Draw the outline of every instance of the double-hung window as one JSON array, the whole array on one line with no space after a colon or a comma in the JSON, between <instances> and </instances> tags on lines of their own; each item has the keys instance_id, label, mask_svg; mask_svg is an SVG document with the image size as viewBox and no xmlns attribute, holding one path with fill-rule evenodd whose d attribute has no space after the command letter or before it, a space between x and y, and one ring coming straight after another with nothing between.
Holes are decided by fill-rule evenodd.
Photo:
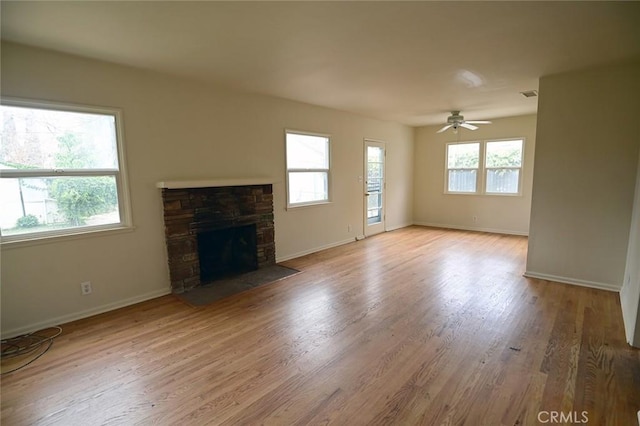
<instances>
[{"instance_id":1,"label":"double-hung window","mask_svg":"<svg viewBox=\"0 0 640 426\"><path fill-rule=\"evenodd\" d=\"M510 139L508 140L490 140L484 141L447 144L446 157L446 174L445 193L454 194L521 195L521 185L524 139Z\"/></svg>"},{"instance_id":2,"label":"double-hung window","mask_svg":"<svg viewBox=\"0 0 640 426\"><path fill-rule=\"evenodd\" d=\"M329 190L330 182L330 137L326 135L307 133L286 130L286 137L287 198L287 206L292 207L330 202Z\"/></svg>"},{"instance_id":3,"label":"double-hung window","mask_svg":"<svg viewBox=\"0 0 640 426\"><path fill-rule=\"evenodd\" d=\"M3 99L0 108L1 117L0 166L0 227L3 242L18 241L128 227L130 223L130 214L125 180L120 111L111 109L11 99Z\"/></svg>"},{"instance_id":4,"label":"double-hung window","mask_svg":"<svg viewBox=\"0 0 640 426\"><path fill-rule=\"evenodd\" d=\"M520 194L520 181L522 162L523 141L519 139L515 140L493 141L487 141L485 147L485 192L489 194Z\"/></svg>"},{"instance_id":5,"label":"double-hung window","mask_svg":"<svg viewBox=\"0 0 640 426\"><path fill-rule=\"evenodd\" d=\"M456 193L476 193L477 189L478 173L480 165L480 142L447 144L447 192Z\"/></svg>"}]
</instances>

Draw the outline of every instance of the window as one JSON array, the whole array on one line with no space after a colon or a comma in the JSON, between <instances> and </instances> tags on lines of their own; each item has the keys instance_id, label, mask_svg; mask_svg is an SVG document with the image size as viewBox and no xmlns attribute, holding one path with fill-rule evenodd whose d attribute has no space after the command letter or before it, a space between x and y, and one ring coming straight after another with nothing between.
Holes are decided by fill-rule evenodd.
<instances>
[{"instance_id":1,"label":"window","mask_svg":"<svg viewBox=\"0 0 640 426\"><path fill-rule=\"evenodd\" d=\"M506 140L504 141L490 141L486 143L485 158L486 172L486 177L485 192L492 194L516 194L520 193L520 174L522 163L522 140Z\"/></svg>"},{"instance_id":2,"label":"window","mask_svg":"<svg viewBox=\"0 0 640 426\"><path fill-rule=\"evenodd\" d=\"M477 179L480 160L480 144L476 142L472 143L447 144L447 192L458 193L475 193L477 190Z\"/></svg>"},{"instance_id":3,"label":"window","mask_svg":"<svg viewBox=\"0 0 640 426\"><path fill-rule=\"evenodd\" d=\"M286 131L286 156L287 178L287 206L291 207L329 202L330 158L330 137L325 135Z\"/></svg>"},{"instance_id":4,"label":"window","mask_svg":"<svg viewBox=\"0 0 640 426\"><path fill-rule=\"evenodd\" d=\"M453 143L447 144L446 164L447 171L445 193L476 194L482 193L492 195L519 195L521 191L521 175L524 139L519 139L488 141L461 143ZM478 188L483 188L481 192Z\"/></svg>"},{"instance_id":5,"label":"window","mask_svg":"<svg viewBox=\"0 0 640 426\"><path fill-rule=\"evenodd\" d=\"M131 226L123 169L123 156L119 111L101 108L83 107L41 102L3 99L0 108L2 119L0 123L1 142L0 149L0 229L3 242L17 241Z\"/></svg>"}]
</instances>

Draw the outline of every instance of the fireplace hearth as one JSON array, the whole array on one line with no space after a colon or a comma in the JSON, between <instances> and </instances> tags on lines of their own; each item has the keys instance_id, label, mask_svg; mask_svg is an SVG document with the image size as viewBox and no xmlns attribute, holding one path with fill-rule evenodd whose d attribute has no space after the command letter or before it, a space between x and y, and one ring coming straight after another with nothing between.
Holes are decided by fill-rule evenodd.
<instances>
[{"instance_id":1,"label":"fireplace hearth","mask_svg":"<svg viewBox=\"0 0 640 426\"><path fill-rule=\"evenodd\" d=\"M162 189L166 241L171 285L173 293L180 293L222 278L275 264L274 226L272 184L260 184L255 185Z\"/></svg>"}]
</instances>

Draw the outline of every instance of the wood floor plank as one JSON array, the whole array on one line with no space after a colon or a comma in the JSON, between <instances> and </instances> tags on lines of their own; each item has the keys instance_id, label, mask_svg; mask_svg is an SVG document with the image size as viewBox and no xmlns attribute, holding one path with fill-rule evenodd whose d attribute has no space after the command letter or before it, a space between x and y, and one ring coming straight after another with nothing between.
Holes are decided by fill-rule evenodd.
<instances>
[{"instance_id":1,"label":"wood floor plank","mask_svg":"<svg viewBox=\"0 0 640 426\"><path fill-rule=\"evenodd\" d=\"M527 243L524 237L420 227L408 227L282 263L302 273L201 307L190 307L171 295L64 325L62 334L44 356L22 370L1 377L1 425L254 425L345 425L535 425L548 418L539 413L558 412L576 417L585 412L591 425L636 425L636 413L640 408L640 350L629 347L625 341L618 294L523 277Z\"/></svg>"}]
</instances>

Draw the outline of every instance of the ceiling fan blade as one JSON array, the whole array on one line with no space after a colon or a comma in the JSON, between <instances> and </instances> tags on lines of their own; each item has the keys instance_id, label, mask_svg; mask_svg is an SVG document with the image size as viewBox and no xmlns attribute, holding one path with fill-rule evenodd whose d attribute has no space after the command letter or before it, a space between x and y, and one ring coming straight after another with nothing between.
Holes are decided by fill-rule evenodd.
<instances>
[{"instance_id":1,"label":"ceiling fan blade","mask_svg":"<svg viewBox=\"0 0 640 426\"><path fill-rule=\"evenodd\" d=\"M465 121L465 123L470 124L491 124L491 121Z\"/></svg>"},{"instance_id":2,"label":"ceiling fan blade","mask_svg":"<svg viewBox=\"0 0 640 426\"><path fill-rule=\"evenodd\" d=\"M436 132L437 133L441 133L452 127L452 125L450 124L448 125L446 125Z\"/></svg>"},{"instance_id":3,"label":"ceiling fan blade","mask_svg":"<svg viewBox=\"0 0 640 426\"><path fill-rule=\"evenodd\" d=\"M467 123L469 122L464 122L466 123L461 123L460 126L470 130L474 130L478 129L478 127L470 124Z\"/></svg>"}]
</instances>

